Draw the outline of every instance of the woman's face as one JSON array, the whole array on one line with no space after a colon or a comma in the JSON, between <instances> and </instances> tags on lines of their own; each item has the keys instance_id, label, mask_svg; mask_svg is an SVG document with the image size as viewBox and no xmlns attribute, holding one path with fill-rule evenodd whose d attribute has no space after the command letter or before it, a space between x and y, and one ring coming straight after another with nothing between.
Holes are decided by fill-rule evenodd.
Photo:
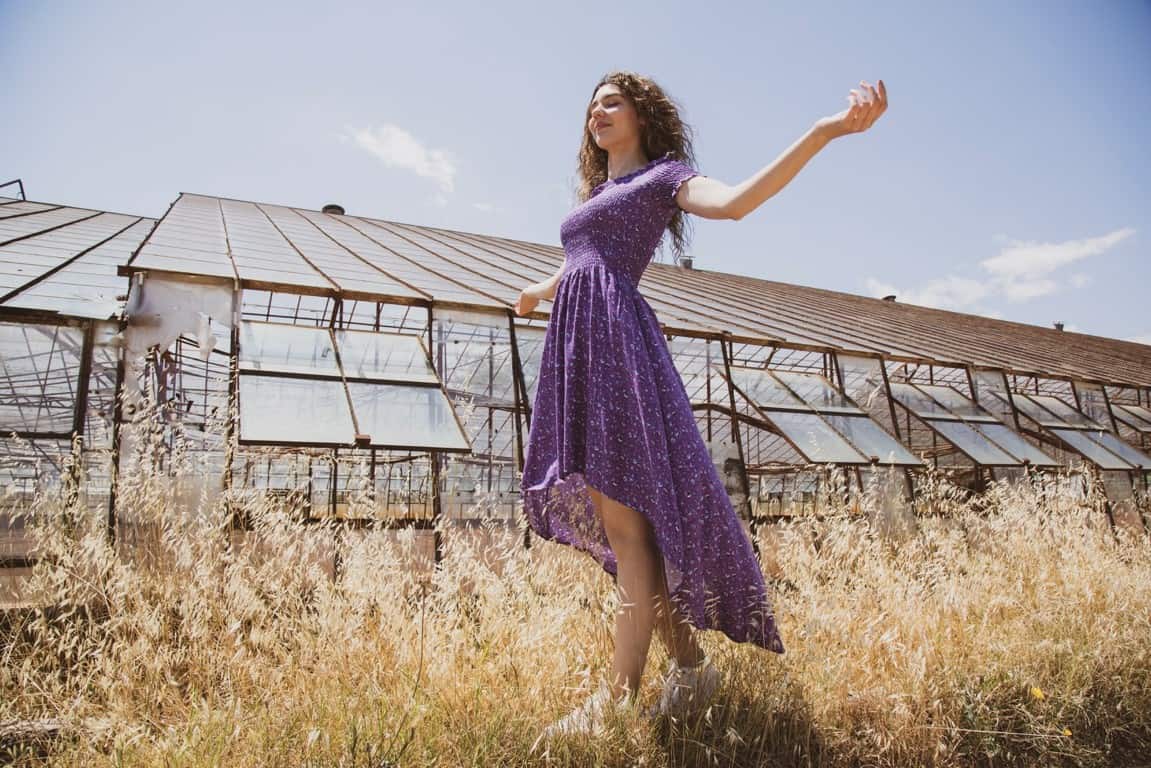
<instances>
[{"instance_id":1,"label":"woman's face","mask_svg":"<svg viewBox=\"0 0 1151 768\"><path fill-rule=\"evenodd\" d=\"M601 149L624 148L639 141L642 126L637 112L631 100L623 94L619 87L613 84L604 84L598 88L589 107L587 127L595 142Z\"/></svg>"}]
</instances>

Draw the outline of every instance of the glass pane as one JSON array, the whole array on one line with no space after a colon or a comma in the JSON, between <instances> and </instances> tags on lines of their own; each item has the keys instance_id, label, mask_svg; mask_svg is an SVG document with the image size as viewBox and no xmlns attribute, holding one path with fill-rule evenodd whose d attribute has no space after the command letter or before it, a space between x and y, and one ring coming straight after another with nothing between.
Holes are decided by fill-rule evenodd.
<instances>
[{"instance_id":1,"label":"glass pane","mask_svg":"<svg viewBox=\"0 0 1151 768\"><path fill-rule=\"evenodd\" d=\"M745 393L748 398L762 408L785 407L809 410L807 406L783 387L780 383L764 370L735 366L731 366L731 375L733 384ZM722 365L716 365L721 374L724 370Z\"/></svg>"},{"instance_id":2,"label":"glass pane","mask_svg":"<svg viewBox=\"0 0 1151 768\"><path fill-rule=\"evenodd\" d=\"M1025 459L1037 466L1059 466L1058 463L1015 432L1002 424L976 423L973 427L1018 459Z\"/></svg>"},{"instance_id":3,"label":"glass pane","mask_svg":"<svg viewBox=\"0 0 1151 768\"><path fill-rule=\"evenodd\" d=\"M949 386L920 384L916 387L944 406L951 413L968 421L996 422L997 419L976 403Z\"/></svg>"},{"instance_id":4,"label":"glass pane","mask_svg":"<svg viewBox=\"0 0 1151 768\"><path fill-rule=\"evenodd\" d=\"M1143 534L1145 530L1141 517L1138 502L1135 495L1130 476L1126 473L1112 472L1102 473L1103 483L1106 495L1110 503L1112 515L1116 524L1127 527L1133 532L1139 535Z\"/></svg>"},{"instance_id":5,"label":"glass pane","mask_svg":"<svg viewBox=\"0 0 1151 768\"><path fill-rule=\"evenodd\" d=\"M1012 399L1019 411L1040 424L1045 426L1066 427L1071 425L1043 408L1031 399L1031 396L1013 392Z\"/></svg>"},{"instance_id":6,"label":"glass pane","mask_svg":"<svg viewBox=\"0 0 1151 768\"><path fill-rule=\"evenodd\" d=\"M867 459L855 450L817 415L808 413L795 413L774 411L767 414L770 419L811 463L869 463Z\"/></svg>"},{"instance_id":7,"label":"glass pane","mask_svg":"<svg viewBox=\"0 0 1151 768\"><path fill-rule=\"evenodd\" d=\"M837 358L844 384L844 391L865 410L872 410L879 407L886 407L886 386L883 375L881 362L877 359L839 354Z\"/></svg>"},{"instance_id":8,"label":"glass pane","mask_svg":"<svg viewBox=\"0 0 1151 768\"><path fill-rule=\"evenodd\" d=\"M11 432L70 433L73 428L83 335L80 328L50 325L0 323L0 403L0 435L6 436Z\"/></svg>"},{"instance_id":9,"label":"glass pane","mask_svg":"<svg viewBox=\"0 0 1151 768\"><path fill-rule=\"evenodd\" d=\"M1115 405L1113 408L1113 413L1117 421L1128 426L1138 431L1145 432L1151 431L1151 423L1145 422L1129 412L1121 405Z\"/></svg>"},{"instance_id":10,"label":"glass pane","mask_svg":"<svg viewBox=\"0 0 1151 768\"><path fill-rule=\"evenodd\" d=\"M916 415L922 418L957 420L957 418L923 392L910 384L893 382L890 385L893 397L904 406L908 408Z\"/></svg>"},{"instance_id":11,"label":"glass pane","mask_svg":"<svg viewBox=\"0 0 1151 768\"><path fill-rule=\"evenodd\" d=\"M240 355L239 363L242 370L321 374L339 377L339 370L328 329L300 326L244 321L241 326Z\"/></svg>"},{"instance_id":12,"label":"glass pane","mask_svg":"<svg viewBox=\"0 0 1151 768\"><path fill-rule=\"evenodd\" d=\"M930 421L930 426L961 451L977 463L982 465L1013 466L1020 464L1019 460L1005 452L990 442L972 427L962 422Z\"/></svg>"},{"instance_id":13,"label":"glass pane","mask_svg":"<svg viewBox=\"0 0 1151 768\"><path fill-rule=\"evenodd\" d=\"M352 445L354 441L354 429L343 383L338 380L309 380L247 375L241 375L239 383L240 409L240 440L256 442L287 442L312 445Z\"/></svg>"},{"instance_id":14,"label":"glass pane","mask_svg":"<svg viewBox=\"0 0 1151 768\"><path fill-rule=\"evenodd\" d=\"M1110 432L1092 430L1087 432L1091 438L1132 465L1146 469L1151 469L1151 459L1140 451L1125 442Z\"/></svg>"},{"instance_id":15,"label":"glass pane","mask_svg":"<svg viewBox=\"0 0 1151 768\"><path fill-rule=\"evenodd\" d=\"M1078 397L1079 410L1089 419L1106 428L1110 428L1112 424L1106 400L1102 386L1096 384L1084 382L1073 382L1074 392Z\"/></svg>"},{"instance_id":16,"label":"glass pane","mask_svg":"<svg viewBox=\"0 0 1151 768\"><path fill-rule=\"evenodd\" d=\"M335 333L345 376L349 378L364 378L439 382L438 378L429 363L419 338L414 335L341 330Z\"/></svg>"},{"instance_id":17,"label":"glass pane","mask_svg":"<svg viewBox=\"0 0 1151 768\"><path fill-rule=\"evenodd\" d=\"M852 445L868 458L877 457L880 464L921 465L921 461L906 448L866 416L847 416L828 413L824 418L850 441Z\"/></svg>"},{"instance_id":18,"label":"glass pane","mask_svg":"<svg viewBox=\"0 0 1151 768\"><path fill-rule=\"evenodd\" d=\"M372 446L398 446L419 448L471 449L456 420L450 403L439 387L349 382L348 387L361 434L370 435Z\"/></svg>"},{"instance_id":19,"label":"glass pane","mask_svg":"<svg viewBox=\"0 0 1151 768\"><path fill-rule=\"evenodd\" d=\"M818 374L783 371L772 371L773 374L797 394L809 405L818 411L834 411L852 413L862 413L859 409L848 401L846 397L839 392L822 376Z\"/></svg>"},{"instance_id":20,"label":"glass pane","mask_svg":"<svg viewBox=\"0 0 1151 768\"><path fill-rule=\"evenodd\" d=\"M1137 405L1119 405L1116 409L1118 414L1119 409L1132 419L1126 423L1132 426L1143 431L1147 431L1151 430L1151 410Z\"/></svg>"},{"instance_id":21,"label":"glass pane","mask_svg":"<svg viewBox=\"0 0 1151 768\"><path fill-rule=\"evenodd\" d=\"M1029 398L1051 411L1065 423L1076 426L1091 427L1101 429L1102 425L1096 423L1075 408L1069 405L1062 400L1053 396L1033 395Z\"/></svg>"},{"instance_id":22,"label":"glass pane","mask_svg":"<svg viewBox=\"0 0 1151 768\"><path fill-rule=\"evenodd\" d=\"M1090 433L1076 430L1064 430L1056 429L1051 431L1079 453L1103 469L1132 469L1131 465L1104 449L1100 444L1091 439Z\"/></svg>"}]
</instances>

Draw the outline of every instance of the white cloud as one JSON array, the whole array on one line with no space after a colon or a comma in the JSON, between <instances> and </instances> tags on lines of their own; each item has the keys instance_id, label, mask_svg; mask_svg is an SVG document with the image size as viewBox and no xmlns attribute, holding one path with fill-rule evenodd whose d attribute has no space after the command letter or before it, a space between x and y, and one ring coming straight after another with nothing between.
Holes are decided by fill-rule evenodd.
<instances>
[{"instance_id":1,"label":"white cloud","mask_svg":"<svg viewBox=\"0 0 1151 768\"><path fill-rule=\"evenodd\" d=\"M1127 338L1126 340L1140 344L1151 345L1151 332L1149 332Z\"/></svg>"},{"instance_id":2,"label":"white cloud","mask_svg":"<svg viewBox=\"0 0 1151 768\"><path fill-rule=\"evenodd\" d=\"M484 212L491 212L497 209L491 203L477 202L473 202L472 206L477 209Z\"/></svg>"},{"instance_id":3,"label":"white cloud","mask_svg":"<svg viewBox=\"0 0 1151 768\"><path fill-rule=\"evenodd\" d=\"M1019 302L1056 292L1060 287L1049 275L1067 265L1105 252L1134 233L1134 228L1126 227L1098 237L1066 241L1061 243L1043 243L1032 241L1009 241L998 255L982 261L981 266L1002 288L1003 293L1010 301ZM1084 276L1080 274L1072 278L1071 282L1074 286L1077 280L1081 282Z\"/></svg>"},{"instance_id":4,"label":"white cloud","mask_svg":"<svg viewBox=\"0 0 1151 768\"><path fill-rule=\"evenodd\" d=\"M981 265L991 274L1007 278L1033 278L1048 274L1062 266L1104 252L1135 232L1134 228L1126 227L1103 236L1069 241L1062 243L1040 243L1032 241L1012 241L999 255L982 261Z\"/></svg>"},{"instance_id":5,"label":"white cloud","mask_svg":"<svg viewBox=\"0 0 1151 768\"><path fill-rule=\"evenodd\" d=\"M456 169L452 153L443 149L431 149L409 132L394 124L386 123L376 128L348 128L350 136L342 137L351 141L380 160L388 167L397 167L411 171L422 177L434 180L444 194L453 192ZM437 204L447 201L441 194L434 199Z\"/></svg>"},{"instance_id":6,"label":"white cloud","mask_svg":"<svg viewBox=\"0 0 1151 768\"><path fill-rule=\"evenodd\" d=\"M951 275L931 279L919 288L900 288L869 276L865 282L868 293L877 297L895 293L902 302L938 308L977 312L986 315L992 314L979 308L979 303L989 299L1002 298L1012 302L1021 302L1056 293L1066 286L1081 288L1091 283L1091 276L1083 272L1074 273L1064 282L1059 279L1058 271L1067 265L1104 253L1135 233L1134 228L1126 227L1101 236L1056 243L1044 243L1014 240L1002 235L992 238L1002 246L999 254L979 262L985 277L974 278Z\"/></svg>"}]
</instances>

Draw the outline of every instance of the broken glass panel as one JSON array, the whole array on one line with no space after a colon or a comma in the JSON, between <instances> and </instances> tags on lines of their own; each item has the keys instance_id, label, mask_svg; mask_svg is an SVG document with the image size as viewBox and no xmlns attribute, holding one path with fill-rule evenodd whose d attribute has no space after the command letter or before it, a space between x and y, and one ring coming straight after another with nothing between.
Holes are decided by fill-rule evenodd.
<instances>
[{"instance_id":1,"label":"broken glass panel","mask_svg":"<svg viewBox=\"0 0 1151 768\"><path fill-rule=\"evenodd\" d=\"M1012 466L1020 464L1020 461L990 442L979 432L966 423L937 420L933 420L928 423L947 440L978 464L992 466Z\"/></svg>"},{"instance_id":2,"label":"broken glass panel","mask_svg":"<svg viewBox=\"0 0 1151 768\"><path fill-rule=\"evenodd\" d=\"M877 457L880 464L921 465L921 461L867 416L850 416L834 414L828 414L823 417L837 430L845 436L855 448L868 458Z\"/></svg>"},{"instance_id":3,"label":"broken glass panel","mask_svg":"<svg viewBox=\"0 0 1151 768\"><path fill-rule=\"evenodd\" d=\"M470 450L470 446L455 417L452 406L439 386L413 386L409 385L349 382L348 387L360 433L370 435L370 445L378 446Z\"/></svg>"},{"instance_id":4,"label":"broken glass panel","mask_svg":"<svg viewBox=\"0 0 1151 768\"><path fill-rule=\"evenodd\" d=\"M344 385L338 380L298 379L262 376L247 374L239 378L240 440L244 442L277 443L293 443L315 445L352 445L354 441L354 429Z\"/></svg>"},{"instance_id":5,"label":"broken glass panel","mask_svg":"<svg viewBox=\"0 0 1151 768\"><path fill-rule=\"evenodd\" d=\"M838 412L858 414L863 412L839 392L820 374L785 371L772 371L772 374L785 384L810 406L820 412Z\"/></svg>"},{"instance_id":6,"label":"broken glass panel","mask_svg":"<svg viewBox=\"0 0 1151 768\"><path fill-rule=\"evenodd\" d=\"M972 426L991 440L1005 450L1021 460L1026 459L1036 466L1059 466L1058 462L1052 459L1012 430L1001 424L977 423Z\"/></svg>"},{"instance_id":7,"label":"broken glass panel","mask_svg":"<svg viewBox=\"0 0 1151 768\"><path fill-rule=\"evenodd\" d=\"M436 374L429 362L420 338L414 335L381 332L336 330L337 344L346 377L350 379L356 378L438 382Z\"/></svg>"},{"instance_id":8,"label":"broken glass panel","mask_svg":"<svg viewBox=\"0 0 1151 768\"><path fill-rule=\"evenodd\" d=\"M1111 453L1098 443L1091 439L1090 433L1078 430L1062 429L1053 429L1052 432L1076 451L1103 469L1128 470L1132 468L1130 464Z\"/></svg>"},{"instance_id":9,"label":"broken glass panel","mask_svg":"<svg viewBox=\"0 0 1151 768\"><path fill-rule=\"evenodd\" d=\"M766 415L789 439L808 460L814 463L870 463L868 459L855 450L820 417L812 413L799 413L780 411L770 411Z\"/></svg>"},{"instance_id":10,"label":"broken glass panel","mask_svg":"<svg viewBox=\"0 0 1151 768\"><path fill-rule=\"evenodd\" d=\"M246 321L241 324L240 352L239 361L241 370L340 376L329 329L294 325Z\"/></svg>"}]
</instances>

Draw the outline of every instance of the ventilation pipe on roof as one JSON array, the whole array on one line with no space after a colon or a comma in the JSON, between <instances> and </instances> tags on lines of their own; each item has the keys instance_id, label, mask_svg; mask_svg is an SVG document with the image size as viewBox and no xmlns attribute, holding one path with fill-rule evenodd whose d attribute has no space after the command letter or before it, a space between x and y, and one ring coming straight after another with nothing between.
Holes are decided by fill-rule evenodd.
<instances>
[{"instance_id":1,"label":"ventilation pipe on roof","mask_svg":"<svg viewBox=\"0 0 1151 768\"><path fill-rule=\"evenodd\" d=\"M896 294L890 294L882 297L882 301L892 302L896 302Z\"/></svg>"},{"instance_id":2,"label":"ventilation pipe on roof","mask_svg":"<svg viewBox=\"0 0 1151 768\"><path fill-rule=\"evenodd\" d=\"M679 266L685 269L693 269L693 257L685 255L678 259Z\"/></svg>"},{"instance_id":3,"label":"ventilation pipe on roof","mask_svg":"<svg viewBox=\"0 0 1151 768\"><path fill-rule=\"evenodd\" d=\"M1054 329L1058 331L1064 331L1064 321L1055 321L1053 324Z\"/></svg>"},{"instance_id":4,"label":"ventilation pipe on roof","mask_svg":"<svg viewBox=\"0 0 1151 768\"><path fill-rule=\"evenodd\" d=\"M330 203L323 206L322 213L328 214L345 215L345 209L339 204Z\"/></svg>"}]
</instances>

